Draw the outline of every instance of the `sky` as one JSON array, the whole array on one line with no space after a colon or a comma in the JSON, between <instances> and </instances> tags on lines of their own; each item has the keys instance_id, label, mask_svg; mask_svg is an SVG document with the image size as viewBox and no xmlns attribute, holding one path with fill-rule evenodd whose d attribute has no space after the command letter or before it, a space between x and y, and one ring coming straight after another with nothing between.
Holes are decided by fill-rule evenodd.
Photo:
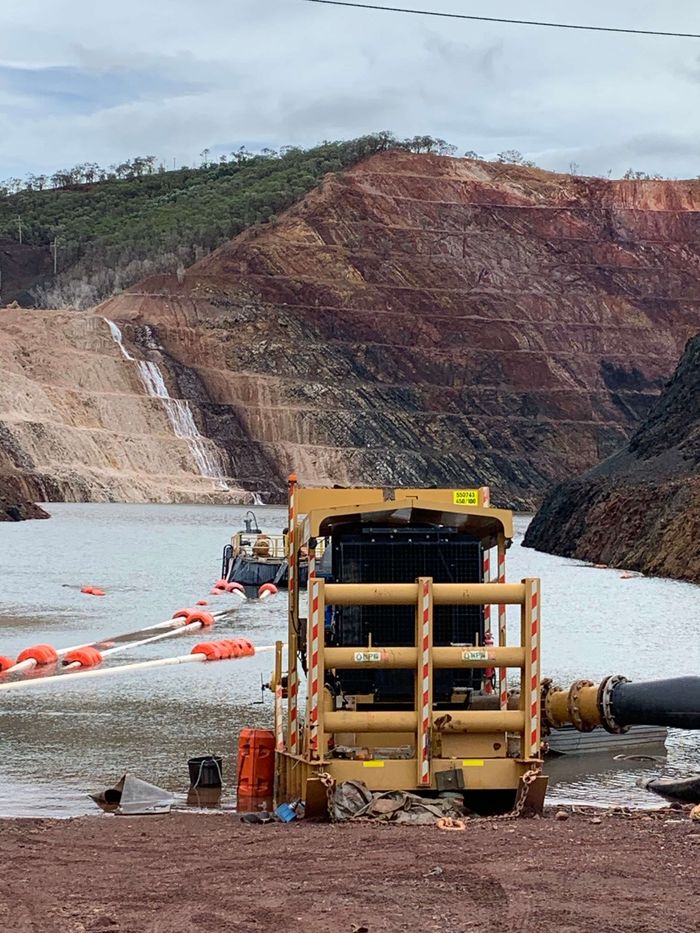
<instances>
[{"instance_id":1,"label":"sky","mask_svg":"<svg viewBox=\"0 0 700 933\"><path fill-rule=\"evenodd\" d=\"M505 149L517 149L543 167L567 172L573 162L579 173L619 176L629 168L670 177L700 176L700 40L592 33L501 24L479 23L328 6L296 0L28 0L4 0L0 5L0 179L54 171L87 161L107 166L135 155L154 155L168 166L199 163L205 147L213 158L236 149L306 145L388 129L400 136L430 134L488 158ZM404 0L397 5L465 13L700 33L699 0L587 0L529 0Z\"/></svg>"}]
</instances>

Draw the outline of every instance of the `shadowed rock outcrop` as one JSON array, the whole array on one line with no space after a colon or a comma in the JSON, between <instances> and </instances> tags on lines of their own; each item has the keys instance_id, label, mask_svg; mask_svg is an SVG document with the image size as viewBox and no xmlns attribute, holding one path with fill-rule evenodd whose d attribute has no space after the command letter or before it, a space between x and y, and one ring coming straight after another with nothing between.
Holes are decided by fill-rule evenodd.
<instances>
[{"instance_id":1,"label":"shadowed rock outcrop","mask_svg":"<svg viewBox=\"0 0 700 933\"><path fill-rule=\"evenodd\" d=\"M631 568L651 574L668 576L700 582L700 339L700 334L689 343L673 378L643 424L624 449L575 480L558 486L547 499L529 527L524 541L525 545L565 556Z\"/></svg>"},{"instance_id":2,"label":"shadowed rock outcrop","mask_svg":"<svg viewBox=\"0 0 700 933\"><path fill-rule=\"evenodd\" d=\"M139 399L138 377L110 340L101 316L117 321L133 354L159 362L174 397L187 400L199 429L226 462L226 475L241 487L279 497L291 467L304 483L492 485L496 502L531 509L547 488L612 454L627 441L669 377L686 341L700 326L700 182L615 182L571 177L522 167L391 151L373 157L344 174L328 176L318 188L273 223L245 232L178 277L153 277L105 303L97 313L52 329L55 352L70 342L70 362L60 364L61 433L51 432L52 415L28 399L18 420L41 424L34 434L13 425L14 463L29 459L44 480L52 471L35 465L58 447L64 495L87 495L79 479L88 472L102 496L191 495L193 467L183 459L187 447L166 434L162 411L154 400ZM27 383L56 384L50 353L36 361L25 353L34 338L15 336L14 367ZM69 393L77 366L82 378L73 415ZM130 424L131 443L109 426ZM176 480L153 481L169 472L174 463Z\"/></svg>"}]
</instances>

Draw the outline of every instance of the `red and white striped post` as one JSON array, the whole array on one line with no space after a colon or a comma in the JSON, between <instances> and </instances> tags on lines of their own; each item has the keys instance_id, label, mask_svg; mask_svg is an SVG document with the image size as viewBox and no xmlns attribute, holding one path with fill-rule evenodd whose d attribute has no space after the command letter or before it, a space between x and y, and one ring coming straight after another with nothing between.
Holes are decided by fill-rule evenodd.
<instances>
[{"instance_id":1,"label":"red and white striped post","mask_svg":"<svg viewBox=\"0 0 700 933\"><path fill-rule=\"evenodd\" d=\"M507 616L505 604L499 604L498 609L498 624L499 636L498 643L501 648L507 646ZM499 678L500 710L506 710L508 703L508 689L507 670L504 666L499 669ZM501 535L498 544L498 583L502 584L506 583L505 543Z\"/></svg>"},{"instance_id":2,"label":"red and white striped post","mask_svg":"<svg viewBox=\"0 0 700 933\"><path fill-rule=\"evenodd\" d=\"M433 619L432 578L418 578L417 635L418 654L417 687L418 701L417 706L420 710L417 747L418 785L423 787L430 786L431 778L430 768L431 750L432 686L432 669L431 658Z\"/></svg>"},{"instance_id":3,"label":"red and white striped post","mask_svg":"<svg viewBox=\"0 0 700 933\"><path fill-rule=\"evenodd\" d=\"M285 750L282 712L283 706L283 688L279 683L275 689L275 746L277 751L281 752Z\"/></svg>"},{"instance_id":4,"label":"red and white striped post","mask_svg":"<svg viewBox=\"0 0 700 933\"><path fill-rule=\"evenodd\" d=\"M316 576L316 540L311 537L308 547L308 580L310 580Z\"/></svg>"},{"instance_id":5,"label":"red and white striped post","mask_svg":"<svg viewBox=\"0 0 700 933\"><path fill-rule=\"evenodd\" d=\"M522 618L522 640L526 648L525 666L523 676L521 708L526 712L526 741L525 750L530 758L538 758L540 754L540 705L541 701L540 676L540 581L535 577L523 581L526 587L524 612Z\"/></svg>"},{"instance_id":6,"label":"red and white striped post","mask_svg":"<svg viewBox=\"0 0 700 933\"><path fill-rule=\"evenodd\" d=\"M323 743L322 714L321 705L323 693L324 668L322 655L323 637L323 627L322 620L324 612L323 581L313 577L309 582L309 633L308 642L310 646L309 689L309 715L310 737L309 741L311 757L317 759L323 756Z\"/></svg>"},{"instance_id":7,"label":"red and white striped post","mask_svg":"<svg viewBox=\"0 0 700 933\"><path fill-rule=\"evenodd\" d=\"M288 566L288 594L289 616L288 651L288 747L291 754L298 754L298 676L297 672L298 590L297 572L296 497L297 476L293 473L288 476L288 550L287 554Z\"/></svg>"},{"instance_id":8,"label":"red and white striped post","mask_svg":"<svg viewBox=\"0 0 700 933\"><path fill-rule=\"evenodd\" d=\"M485 646L493 645L494 643L492 632L491 619L491 605L484 605L483 609L484 627L484 638L483 642ZM488 695L492 694L494 690L493 682L495 674L494 668L489 667L484 669L482 677L482 692ZM483 583L491 583L491 572L490 549L485 548L483 552Z\"/></svg>"}]
</instances>

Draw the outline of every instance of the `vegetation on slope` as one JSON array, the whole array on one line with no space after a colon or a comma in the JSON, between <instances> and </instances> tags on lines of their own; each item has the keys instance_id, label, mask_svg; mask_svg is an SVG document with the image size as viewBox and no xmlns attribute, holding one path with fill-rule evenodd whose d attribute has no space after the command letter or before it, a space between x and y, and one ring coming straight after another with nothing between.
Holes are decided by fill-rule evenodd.
<instances>
[{"instance_id":1,"label":"vegetation on slope","mask_svg":"<svg viewBox=\"0 0 700 933\"><path fill-rule=\"evenodd\" d=\"M422 136L400 141L385 131L346 142L326 142L309 149L286 147L279 152L267 150L254 154L242 149L214 164L205 157L202 167L165 171L163 166L156 168L152 157L138 157L106 171L90 163L49 176L30 176L24 184L15 179L0 187L0 238L11 239L56 251L57 277L33 292L37 304L49 307L87 307L152 273L162 271L173 272L188 265L253 224L269 221L312 189L325 173L342 171L374 153L395 147L417 152L454 152L444 141Z\"/></svg>"}]
</instances>

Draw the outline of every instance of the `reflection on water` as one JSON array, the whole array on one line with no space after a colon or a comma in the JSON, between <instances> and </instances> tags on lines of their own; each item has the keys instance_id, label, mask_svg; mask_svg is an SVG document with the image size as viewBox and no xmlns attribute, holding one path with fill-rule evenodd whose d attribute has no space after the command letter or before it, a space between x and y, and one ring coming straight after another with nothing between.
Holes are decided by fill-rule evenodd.
<instances>
[{"instance_id":1,"label":"reflection on water","mask_svg":"<svg viewBox=\"0 0 700 933\"><path fill-rule=\"evenodd\" d=\"M115 782L126 770L175 793L184 806L189 784L187 760L212 753L223 758L224 804L231 803L238 730L244 726L270 728L272 716L271 694L261 694L261 679L269 677L271 656L263 655L241 662L184 666L0 695L0 815L69 815L98 811L84 794ZM221 551L231 533L241 525L246 508L195 506L52 504L50 522L0 523L0 654L13 655L31 644L46 642L59 646L95 640L169 618L173 611L204 597L219 574ZM620 571L602 570L520 548L526 518L517 520L517 540L508 555L508 577L541 576L543 595L543 673L565 684L582 675L594 679L608 673L623 673L635 680L697 673L699 666L700 588L658 579L621 579ZM653 805L660 800L637 786L636 781L659 773L647 763L615 763L611 755L603 760L583 758L552 763L550 799ZM215 602L239 607L216 629L218 637L243 636L264 645L286 636L284 596L263 602L235 603L233 597L221 597ZM700 768L700 744L695 734L674 732L669 739L669 767L680 774ZM114 664L188 652L198 640L196 634L124 651ZM284 510L259 506L257 516L266 530L277 531L287 523ZM106 589L106 598L94 598L78 592L87 583ZM508 615L513 639L517 634L517 612Z\"/></svg>"}]
</instances>

